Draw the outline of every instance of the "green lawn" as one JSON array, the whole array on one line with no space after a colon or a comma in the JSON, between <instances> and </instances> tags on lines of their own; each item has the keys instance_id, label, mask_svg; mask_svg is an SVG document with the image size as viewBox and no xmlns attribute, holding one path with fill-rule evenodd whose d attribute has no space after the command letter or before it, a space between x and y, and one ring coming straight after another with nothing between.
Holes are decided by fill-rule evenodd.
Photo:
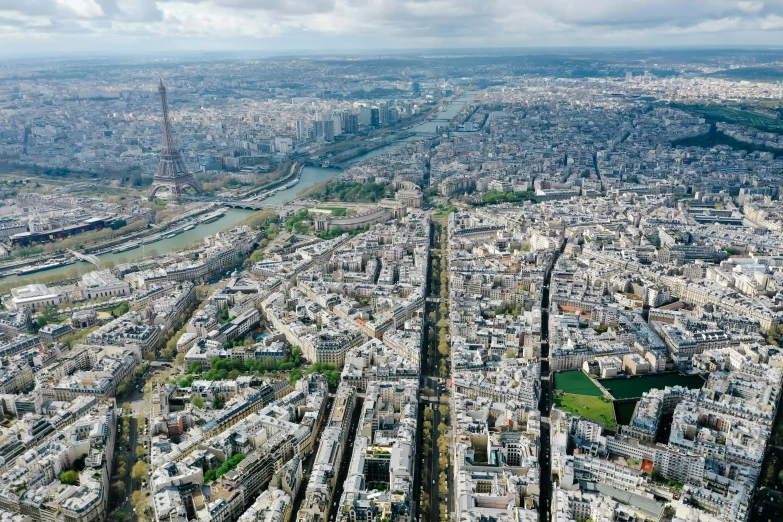
<instances>
[{"instance_id":1,"label":"green lawn","mask_svg":"<svg viewBox=\"0 0 783 522\"><path fill-rule=\"evenodd\" d=\"M433 212L433 217L436 219L440 219L447 218L449 214L457 212L459 210L455 207L451 207L447 208L442 208L438 209Z\"/></svg>"},{"instance_id":2,"label":"green lawn","mask_svg":"<svg viewBox=\"0 0 783 522\"><path fill-rule=\"evenodd\" d=\"M616 425L612 403L602 397L598 397L565 393L555 393L554 398L555 405L558 409L600 422L607 428L615 428Z\"/></svg>"},{"instance_id":3,"label":"green lawn","mask_svg":"<svg viewBox=\"0 0 783 522\"><path fill-rule=\"evenodd\" d=\"M668 386L683 386L692 389L698 389L703 386L704 380L698 375L683 375L676 373L667 373L663 374L654 374L643 376L637 376L629 378L611 379L603 379L599 380L602 386L616 399L625 399L640 398L644 392L654 389L662 389Z\"/></svg>"},{"instance_id":4,"label":"green lawn","mask_svg":"<svg viewBox=\"0 0 783 522\"><path fill-rule=\"evenodd\" d=\"M568 393L598 397L603 396L602 392L589 377L580 370L569 370L571 371L557 372L554 375L554 389Z\"/></svg>"}]
</instances>

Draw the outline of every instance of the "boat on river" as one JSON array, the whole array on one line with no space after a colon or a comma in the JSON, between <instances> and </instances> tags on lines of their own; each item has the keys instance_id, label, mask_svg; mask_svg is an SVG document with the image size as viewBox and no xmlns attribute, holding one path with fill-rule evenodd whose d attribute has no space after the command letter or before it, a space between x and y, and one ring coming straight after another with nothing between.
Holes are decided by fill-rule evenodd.
<instances>
[{"instance_id":1,"label":"boat on river","mask_svg":"<svg viewBox=\"0 0 783 522\"><path fill-rule=\"evenodd\" d=\"M42 271L57 268L75 263L75 260L71 259L65 260L67 259L56 259L30 266L20 268L13 272L18 275L25 275Z\"/></svg>"},{"instance_id":2,"label":"boat on river","mask_svg":"<svg viewBox=\"0 0 783 522\"><path fill-rule=\"evenodd\" d=\"M114 249L112 251L113 254L118 254L132 249L137 248L138 244L130 243L132 244L127 244Z\"/></svg>"},{"instance_id":3,"label":"boat on river","mask_svg":"<svg viewBox=\"0 0 783 522\"><path fill-rule=\"evenodd\" d=\"M221 218L224 214L224 211L221 210L208 215L203 218L200 222L202 224L206 224L214 222Z\"/></svg>"}]
</instances>

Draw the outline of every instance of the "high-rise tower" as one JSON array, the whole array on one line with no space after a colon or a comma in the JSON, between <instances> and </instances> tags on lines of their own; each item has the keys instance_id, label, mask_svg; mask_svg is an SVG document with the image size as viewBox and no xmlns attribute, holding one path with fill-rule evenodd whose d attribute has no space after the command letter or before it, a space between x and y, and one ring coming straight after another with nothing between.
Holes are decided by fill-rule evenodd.
<instances>
[{"instance_id":1,"label":"high-rise tower","mask_svg":"<svg viewBox=\"0 0 783 522\"><path fill-rule=\"evenodd\" d=\"M149 199L153 199L158 191L167 190L172 198L177 198L181 196L187 186L198 192L200 188L194 178L185 165L181 153L177 147L170 119L166 90L161 80L158 90L161 101L163 116L163 140L159 165L154 177L149 193Z\"/></svg>"}]
</instances>

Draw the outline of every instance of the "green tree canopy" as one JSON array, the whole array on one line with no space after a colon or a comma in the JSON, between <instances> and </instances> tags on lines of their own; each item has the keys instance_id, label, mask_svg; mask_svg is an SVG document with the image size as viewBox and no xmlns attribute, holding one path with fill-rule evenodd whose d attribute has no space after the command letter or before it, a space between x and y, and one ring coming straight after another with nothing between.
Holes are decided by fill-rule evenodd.
<instances>
[{"instance_id":1,"label":"green tree canopy","mask_svg":"<svg viewBox=\"0 0 783 522\"><path fill-rule=\"evenodd\" d=\"M137 461L134 465L132 469L131 474L132 478L138 480L146 477L147 473L147 468L146 464L142 461Z\"/></svg>"},{"instance_id":2,"label":"green tree canopy","mask_svg":"<svg viewBox=\"0 0 783 522\"><path fill-rule=\"evenodd\" d=\"M61 482L68 485L75 485L79 483L79 476L77 472L73 470L68 470L62 472L59 477Z\"/></svg>"}]
</instances>

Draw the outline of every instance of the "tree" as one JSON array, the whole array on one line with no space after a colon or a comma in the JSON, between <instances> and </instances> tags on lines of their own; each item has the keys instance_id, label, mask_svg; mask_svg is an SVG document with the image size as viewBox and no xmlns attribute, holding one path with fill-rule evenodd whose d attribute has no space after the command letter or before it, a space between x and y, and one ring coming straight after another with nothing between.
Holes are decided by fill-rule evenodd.
<instances>
[{"instance_id":1,"label":"tree","mask_svg":"<svg viewBox=\"0 0 783 522\"><path fill-rule=\"evenodd\" d=\"M215 472L215 479L219 478L230 471L234 469L245 457L245 455L241 453L237 453L229 459L222 464Z\"/></svg>"},{"instance_id":2,"label":"tree","mask_svg":"<svg viewBox=\"0 0 783 522\"><path fill-rule=\"evenodd\" d=\"M450 409L447 405L443 404L442 404L438 406L439 414L440 412L441 416L446 417L450 414Z\"/></svg>"},{"instance_id":3,"label":"tree","mask_svg":"<svg viewBox=\"0 0 783 522\"><path fill-rule=\"evenodd\" d=\"M444 469L448 467L449 462L447 454L442 454L444 455L439 458L439 465L441 469Z\"/></svg>"},{"instance_id":4,"label":"tree","mask_svg":"<svg viewBox=\"0 0 783 522\"><path fill-rule=\"evenodd\" d=\"M765 471L763 480L766 485L770 487L774 484L775 478L775 470L777 466L777 460L774 456L770 458L770 465L768 465Z\"/></svg>"},{"instance_id":5,"label":"tree","mask_svg":"<svg viewBox=\"0 0 783 522\"><path fill-rule=\"evenodd\" d=\"M445 435L448 431L448 427L445 423L441 422L438 426L438 431L439 435Z\"/></svg>"},{"instance_id":6,"label":"tree","mask_svg":"<svg viewBox=\"0 0 783 522\"><path fill-rule=\"evenodd\" d=\"M138 458L144 458L147 454L147 452L145 448L141 445L140 445L138 446L137 446L135 451Z\"/></svg>"},{"instance_id":7,"label":"tree","mask_svg":"<svg viewBox=\"0 0 783 522\"><path fill-rule=\"evenodd\" d=\"M424 410L424 418L427 420L432 421L434 417L434 411L430 406L426 406Z\"/></svg>"},{"instance_id":8,"label":"tree","mask_svg":"<svg viewBox=\"0 0 783 522\"><path fill-rule=\"evenodd\" d=\"M61 482L68 485L75 485L79 483L79 476L77 472L73 470L68 470L62 472L59 477Z\"/></svg>"},{"instance_id":9,"label":"tree","mask_svg":"<svg viewBox=\"0 0 783 522\"><path fill-rule=\"evenodd\" d=\"M48 321L46 322L50 322L57 318L58 313L58 309L50 306L50 307L45 308L42 313L43 313L43 317Z\"/></svg>"},{"instance_id":10,"label":"tree","mask_svg":"<svg viewBox=\"0 0 783 522\"><path fill-rule=\"evenodd\" d=\"M194 395L191 399L191 403L195 406L199 408L203 408L204 406L204 401L200 396Z\"/></svg>"},{"instance_id":11,"label":"tree","mask_svg":"<svg viewBox=\"0 0 783 522\"><path fill-rule=\"evenodd\" d=\"M116 480L118 481L113 482L111 488L112 486L112 491L116 497L121 497L124 495L125 491L125 485L124 481L120 480Z\"/></svg>"},{"instance_id":12,"label":"tree","mask_svg":"<svg viewBox=\"0 0 783 522\"><path fill-rule=\"evenodd\" d=\"M85 462L88 455L86 453L84 454L74 460L72 467L76 472L81 471L86 468L85 467Z\"/></svg>"},{"instance_id":13,"label":"tree","mask_svg":"<svg viewBox=\"0 0 783 522\"><path fill-rule=\"evenodd\" d=\"M114 315L115 313L118 317L127 313L129 313L128 312L130 308L128 302L122 301L113 311Z\"/></svg>"},{"instance_id":14,"label":"tree","mask_svg":"<svg viewBox=\"0 0 783 522\"><path fill-rule=\"evenodd\" d=\"M142 492L137 490L132 492L131 499L131 505L139 511L142 511L145 505L146 501L146 497Z\"/></svg>"},{"instance_id":15,"label":"tree","mask_svg":"<svg viewBox=\"0 0 783 522\"><path fill-rule=\"evenodd\" d=\"M147 468L146 464L142 461L137 461L132 468L131 475L133 479L139 480L146 477L147 473Z\"/></svg>"},{"instance_id":16,"label":"tree","mask_svg":"<svg viewBox=\"0 0 783 522\"><path fill-rule=\"evenodd\" d=\"M225 402L222 398L218 396L213 399L212 403L212 407L215 409L221 409L225 406Z\"/></svg>"}]
</instances>

